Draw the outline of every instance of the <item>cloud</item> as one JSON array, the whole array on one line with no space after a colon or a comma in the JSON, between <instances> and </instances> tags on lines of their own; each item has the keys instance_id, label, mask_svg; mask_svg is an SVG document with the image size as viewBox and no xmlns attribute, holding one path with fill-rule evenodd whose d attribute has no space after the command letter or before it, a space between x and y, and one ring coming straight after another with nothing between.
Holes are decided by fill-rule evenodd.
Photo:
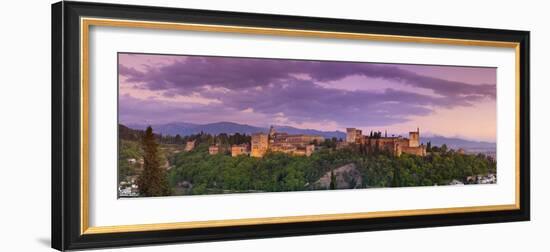
<instances>
[{"instance_id":1,"label":"cloud","mask_svg":"<svg viewBox=\"0 0 550 252\"><path fill-rule=\"evenodd\" d=\"M122 76L131 76L133 79L134 80L145 77L145 73L139 71L134 68L125 66L126 65L120 64L119 65L119 74Z\"/></svg>"},{"instance_id":2,"label":"cloud","mask_svg":"<svg viewBox=\"0 0 550 252\"><path fill-rule=\"evenodd\" d=\"M176 92L188 92L202 86L221 87L231 89L242 89L261 86L266 86L276 80L292 78L296 79L296 75L309 77L314 81L324 82L340 80L350 76L361 76L384 79L399 82L405 85L433 90L434 93L451 97L456 97L462 95L474 95L495 98L496 93L495 84L479 84L474 85L456 81L451 81L417 74L411 71L402 69L395 66L384 64L345 62L323 61L289 60L244 58L221 57L186 57L171 64L159 67L148 67L144 73L131 68L120 66L120 74L127 77L129 82L142 82L146 88L154 90L163 89L170 89Z\"/></svg>"},{"instance_id":3,"label":"cloud","mask_svg":"<svg viewBox=\"0 0 550 252\"><path fill-rule=\"evenodd\" d=\"M125 124L130 124L134 123L141 124L156 124L176 122L208 123L222 121L230 121L254 125L261 123L265 126L269 124L270 117L265 115L248 110L244 111L239 111L234 108L218 104L190 104L185 102L167 101L156 98L146 99L141 99L127 94L119 96L119 122Z\"/></svg>"},{"instance_id":4,"label":"cloud","mask_svg":"<svg viewBox=\"0 0 550 252\"><path fill-rule=\"evenodd\" d=\"M179 120L183 121L219 118L231 118L232 114L243 120L254 117L266 120L272 118L298 124L326 121L337 122L343 125L388 125L407 121L409 116L429 115L436 108L451 108L459 106L469 106L483 100L494 100L496 96L496 84L474 84L437 78L402 69L395 65L364 63L319 61L261 59L220 57L195 57L187 56L179 59L170 64L145 66L145 70L141 71L119 64L119 74L124 77L125 82L134 84L137 88L158 91L168 97L193 95L221 101L217 103L188 109L177 103L163 104L156 100L138 101L149 104L129 105L125 98L120 101L121 118L153 117L158 119L170 113L181 115ZM381 87L377 90L362 90L350 91L329 87L328 82L341 81L350 76L361 76L387 80L401 85L425 89L439 96Z\"/></svg>"},{"instance_id":5,"label":"cloud","mask_svg":"<svg viewBox=\"0 0 550 252\"><path fill-rule=\"evenodd\" d=\"M448 105L444 99L390 89L386 89L384 92L364 91L355 91L351 92L343 90L322 88L310 81L293 79L276 82L271 85L260 90L253 89L242 92L236 91L217 97L226 106L241 110L253 108L254 112L271 115L278 117L284 116L287 120L298 123L325 120L335 121L347 125L385 125L405 121L409 115L427 115L432 111L427 107L434 106ZM393 101L393 105L384 104L389 101Z\"/></svg>"}]
</instances>

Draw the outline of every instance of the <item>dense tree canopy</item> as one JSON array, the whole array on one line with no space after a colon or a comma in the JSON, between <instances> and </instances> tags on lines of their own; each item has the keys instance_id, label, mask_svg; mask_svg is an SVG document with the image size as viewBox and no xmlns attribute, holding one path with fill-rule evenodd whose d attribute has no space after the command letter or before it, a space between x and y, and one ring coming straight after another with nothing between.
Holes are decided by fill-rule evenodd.
<instances>
[{"instance_id":1,"label":"dense tree canopy","mask_svg":"<svg viewBox=\"0 0 550 252\"><path fill-rule=\"evenodd\" d=\"M214 155L208 154L208 146L215 144L228 147L233 144L250 143L250 136L242 134L229 135L225 134L213 135L202 133L183 137L178 135L174 137L155 135L150 127L144 132L126 131L127 139L119 141L119 181L123 181L128 176L138 175L138 185L141 196L149 196L196 194L204 194L265 191L271 192L328 189L337 189L337 181L334 170L343 166L353 164L361 181L354 179L348 181L352 188L396 187L446 185L455 180L467 183L468 176L496 174L496 162L490 157L480 154L475 155L458 153L444 145L438 147L430 145L429 155L423 157L406 154L396 157L382 151L368 153L360 146L340 149L336 147L338 141L335 137L316 144L318 149L309 157L296 156L275 152L269 152L262 158L256 158L244 155L233 157L224 152ZM182 150L188 140L194 140L198 145L190 152L180 151L160 153L168 147ZM326 188L320 188L313 185L323 176L329 176L331 185ZM130 159L143 160L142 168L135 162L129 162ZM169 160L170 170L160 165Z\"/></svg>"},{"instance_id":2,"label":"dense tree canopy","mask_svg":"<svg viewBox=\"0 0 550 252\"><path fill-rule=\"evenodd\" d=\"M133 176L138 174L139 165L138 162L143 156L143 152L138 142L125 140L121 140L119 144L120 144L119 148L118 171L118 175L119 181L123 181L127 176ZM133 160L136 162L129 162L129 160Z\"/></svg>"},{"instance_id":3,"label":"dense tree canopy","mask_svg":"<svg viewBox=\"0 0 550 252\"><path fill-rule=\"evenodd\" d=\"M403 154L399 158L383 153L372 155L365 155L357 150L347 149L337 150L325 148L315 153L310 157L293 156L281 153L269 153L261 159L245 156L232 157L224 154L209 155L207 151L207 145L201 145L192 152L178 154L175 159L174 167L169 174L169 179L172 186L180 182L185 181L193 185L189 193L195 194L258 191L280 191L313 190L312 184L324 175L341 166L352 163L357 167L363 178L361 188L443 185L448 184L454 179L465 182L468 176L491 173L496 173L496 164L493 160L482 155L462 155L454 152L434 153L426 157Z\"/></svg>"}]
</instances>

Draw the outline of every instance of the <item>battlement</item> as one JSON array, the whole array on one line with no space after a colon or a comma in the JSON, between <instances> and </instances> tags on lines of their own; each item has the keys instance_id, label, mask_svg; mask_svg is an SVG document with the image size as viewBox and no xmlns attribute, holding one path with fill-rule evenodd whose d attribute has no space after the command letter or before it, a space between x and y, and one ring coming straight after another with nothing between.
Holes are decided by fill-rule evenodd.
<instances>
[{"instance_id":1,"label":"battlement","mask_svg":"<svg viewBox=\"0 0 550 252\"><path fill-rule=\"evenodd\" d=\"M350 143L363 145L368 151L387 151L396 156L399 156L403 153L421 156L426 156L426 147L420 144L420 137L419 128L415 131L409 132L409 138L404 138L400 136L393 136L388 137L387 130L382 136L382 132L371 132L369 136L363 136L361 130L353 128L346 128L346 144L350 144Z\"/></svg>"}]
</instances>

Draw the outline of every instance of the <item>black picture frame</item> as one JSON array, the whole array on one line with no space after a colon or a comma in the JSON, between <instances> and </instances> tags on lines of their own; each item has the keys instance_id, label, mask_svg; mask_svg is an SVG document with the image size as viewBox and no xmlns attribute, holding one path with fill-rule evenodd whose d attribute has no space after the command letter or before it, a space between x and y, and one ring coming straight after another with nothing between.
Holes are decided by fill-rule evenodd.
<instances>
[{"instance_id":1,"label":"black picture frame","mask_svg":"<svg viewBox=\"0 0 550 252\"><path fill-rule=\"evenodd\" d=\"M52 247L59 250L66 250L165 243L244 239L383 230L518 221L528 221L530 217L530 148L529 31L522 31L384 22L277 15L141 6L94 3L66 2L52 4L52 164L52 199L51 204L52 234ZM406 216L341 220L300 222L272 224L148 231L107 233L103 234L81 234L81 172L79 168L81 161L81 149L80 70L80 17L94 17L167 22L174 22L273 28L408 36L513 42L519 43L520 56L519 79L519 158L519 209L495 211Z\"/></svg>"}]
</instances>

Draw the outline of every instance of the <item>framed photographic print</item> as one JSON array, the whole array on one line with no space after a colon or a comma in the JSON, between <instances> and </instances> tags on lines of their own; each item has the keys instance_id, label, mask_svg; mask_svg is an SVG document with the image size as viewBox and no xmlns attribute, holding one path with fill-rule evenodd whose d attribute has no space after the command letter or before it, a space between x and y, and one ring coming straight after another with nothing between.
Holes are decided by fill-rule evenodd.
<instances>
[{"instance_id":1,"label":"framed photographic print","mask_svg":"<svg viewBox=\"0 0 550 252\"><path fill-rule=\"evenodd\" d=\"M520 31L258 14L64 1L52 5L52 248L63 250L161 243L240 239L518 221L529 221L529 31Z\"/></svg>"}]
</instances>

